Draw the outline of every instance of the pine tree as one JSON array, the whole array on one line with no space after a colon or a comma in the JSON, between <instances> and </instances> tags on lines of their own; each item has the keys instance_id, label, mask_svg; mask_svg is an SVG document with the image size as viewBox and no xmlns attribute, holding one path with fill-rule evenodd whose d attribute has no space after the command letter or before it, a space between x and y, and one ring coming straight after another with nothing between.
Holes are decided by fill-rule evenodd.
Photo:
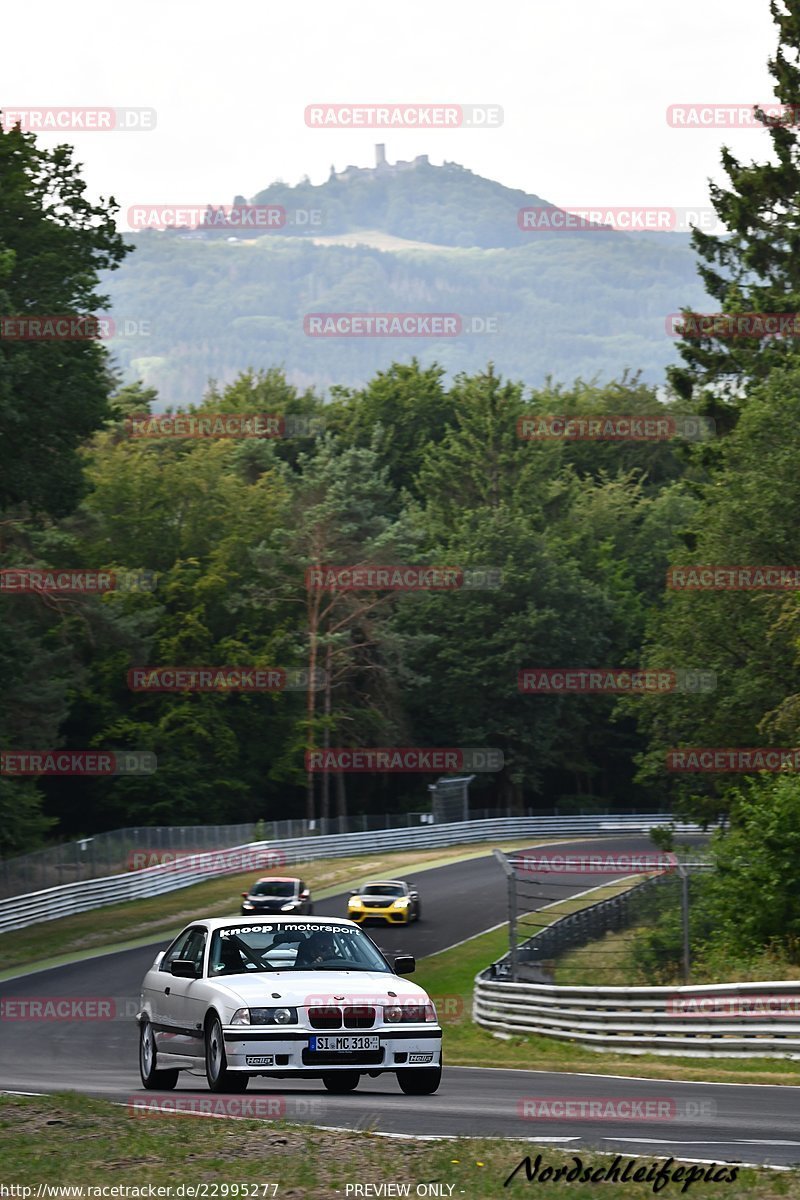
<instances>
[{"instance_id":1,"label":"pine tree","mask_svg":"<svg viewBox=\"0 0 800 1200\"><path fill-rule=\"evenodd\" d=\"M701 260L697 268L709 295L718 303L720 313L800 313L800 146L797 135L800 124L800 0L771 0L770 9L779 34L778 51L768 63L777 101L785 106L780 117L755 107L755 116L768 131L776 161L742 163L724 146L721 159L730 187L709 183L713 208L731 235L719 237L694 230L692 243ZM734 426L749 383L766 377L775 367L800 355L798 336L735 337L724 335L684 336L679 347L684 363L669 370L671 385L680 396L693 399L700 411L714 418L721 434Z\"/></svg>"}]
</instances>

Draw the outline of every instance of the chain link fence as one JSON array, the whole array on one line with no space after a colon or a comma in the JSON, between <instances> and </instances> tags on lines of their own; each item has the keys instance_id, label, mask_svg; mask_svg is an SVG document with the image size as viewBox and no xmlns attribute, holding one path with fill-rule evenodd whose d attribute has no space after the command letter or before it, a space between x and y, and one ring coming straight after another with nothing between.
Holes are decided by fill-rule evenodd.
<instances>
[{"instance_id":1,"label":"chain link fence","mask_svg":"<svg viewBox=\"0 0 800 1200\"><path fill-rule=\"evenodd\" d=\"M508 880L509 953L490 968L490 978L541 983L612 983L629 960L626 956L636 943L636 930L644 926L654 927L666 911L674 915L678 940L677 950L685 982L689 981L689 932L692 875L712 870L711 864L697 853L680 857L674 854L578 856L573 863L568 855L526 854L516 859L494 850ZM583 950L577 971L581 978L563 978L564 956L577 949ZM579 871L584 870L588 887L576 894L575 880ZM612 944L604 940L606 934L618 935ZM587 903L586 897L595 891L598 900ZM641 880L648 870L658 872ZM601 896L603 890L615 893Z\"/></svg>"},{"instance_id":2,"label":"chain link fence","mask_svg":"<svg viewBox=\"0 0 800 1200\"><path fill-rule=\"evenodd\" d=\"M173 852L177 855L223 850L257 841L267 842L298 838L410 828L435 823L432 812L404 812L389 814L365 814L310 821L301 818L230 825L178 826L143 826L115 830L0 861L0 899L53 887L123 873L161 862L165 853ZM521 815L506 809L476 810L469 812L470 821Z\"/></svg>"}]
</instances>

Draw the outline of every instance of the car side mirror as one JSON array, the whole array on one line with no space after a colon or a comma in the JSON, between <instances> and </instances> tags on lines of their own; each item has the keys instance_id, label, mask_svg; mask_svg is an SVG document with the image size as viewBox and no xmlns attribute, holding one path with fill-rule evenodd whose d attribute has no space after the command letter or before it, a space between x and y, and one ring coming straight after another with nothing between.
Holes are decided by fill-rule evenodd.
<instances>
[{"instance_id":1,"label":"car side mirror","mask_svg":"<svg viewBox=\"0 0 800 1200\"><path fill-rule=\"evenodd\" d=\"M397 975L408 975L415 972L416 964L415 957L411 955L398 956L394 960L394 973Z\"/></svg>"},{"instance_id":2,"label":"car side mirror","mask_svg":"<svg viewBox=\"0 0 800 1200\"><path fill-rule=\"evenodd\" d=\"M357 890L353 889L348 892L348 895L351 897L359 894Z\"/></svg>"},{"instance_id":3,"label":"car side mirror","mask_svg":"<svg viewBox=\"0 0 800 1200\"><path fill-rule=\"evenodd\" d=\"M300 892L300 899L308 899L310 893L308 889L304 889L304 890Z\"/></svg>"},{"instance_id":4,"label":"car side mirror","mask_svg":"<svg viewBox=\"0 0 800 1200\"><path fill-rule=\"evenodd\" d=\"M242 891L241 896L243 899L247 899L249 894L248 892L243 892Z\"/></svg>"},{"instance_id":5,"label":"car side mirror","mask_svg":"<svg viewBox=\"0 0 800 1200\"><path fill-rule=\"evenodd\" d=\"M172 961L170 965L171 974L176 977L193 979L199 976L200 970L192 960L182 960L178 959Z\"/></svg>"}]
</instances>

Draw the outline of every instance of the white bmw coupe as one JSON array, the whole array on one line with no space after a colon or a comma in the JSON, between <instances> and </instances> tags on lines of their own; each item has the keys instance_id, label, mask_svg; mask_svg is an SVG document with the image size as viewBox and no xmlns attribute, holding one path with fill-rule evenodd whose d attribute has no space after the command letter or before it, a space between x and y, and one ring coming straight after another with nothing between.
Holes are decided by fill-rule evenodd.
<instances>
[{"instance_id":1,"label":"white bmw coupe","mask_svg":"<svg viewBox=\"0 0 800 1200\"><path fill-rule=\"evenodd\" d=\"M193 921L156 959L143 980L139 1010L140 1073L145 1089L173 1089L181 1070L204 1071L213 1092L244 1092L250 1076L321 1078L329 1092L352 1092L362 1076L395 1072L402 1091L412 1095L432 1094L440 1085L442 1033L434 1006L424 989L399 977L414 971L413 956L396 957L392 966L361 928L344 918L277 917L219 918Z\"/></svg>"}]
</instances>

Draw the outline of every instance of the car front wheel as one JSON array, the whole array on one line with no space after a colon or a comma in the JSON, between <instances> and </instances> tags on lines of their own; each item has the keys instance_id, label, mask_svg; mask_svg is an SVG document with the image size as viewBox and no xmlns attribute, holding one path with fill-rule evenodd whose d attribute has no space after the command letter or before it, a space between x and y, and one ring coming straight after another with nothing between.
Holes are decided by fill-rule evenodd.
<instances>
[{"instance_id":1,"label":"car front wheel","mask_svg":"<svg viewBox=\"0 0 800 1200\"><path fill-rule=\"evenodd\" d=\"M215 1015L208 1021L206 1029L205 1060L206 1074L210 1091L218 1093L240 1093L246 1090L249 1077L244 1074L233 1072L228 1069L222 1028L219 1018Z\"/></svg>"},{"instance_id":2,"label":"car front wheel","mask_svg":"<svg viewBox=\"0 0 800 1200\"><path fill-rule=\"evenodd\" d=\"M400 1088L406 1095L427 1095L435 1093L440 1086L442 1070L440 1066L428 1068L412 1068L398 1069L396 1073Z\"/></svg>"},{"instance_id":3,"label":"car front wheel","mask_svg":"<svg viewBox=\"0 0 800 1200\"><path fill-rule=\"evenodd\" d=\"M359 1073L355 1071L340 1071L340 1072L324 1074L322 1080L325 1087L330 1093L341 1094L352 1092L358 1085L360 1077Z\"/></svg>"},{"instance_id":4,"label":"car front wheel","mask_svg":"<svg viewBox=\"0 0 800 1200\"><path fill-rule=\"evenodd\" d=\"M157 1065L157 1050L151 1023L145 1020L140 1026L139 1065L141 1079L144 1087L149 1090L172 1090L176 1085L179 1073L178 1069L159 1069Z\"/></svg>"}]
</instances>

